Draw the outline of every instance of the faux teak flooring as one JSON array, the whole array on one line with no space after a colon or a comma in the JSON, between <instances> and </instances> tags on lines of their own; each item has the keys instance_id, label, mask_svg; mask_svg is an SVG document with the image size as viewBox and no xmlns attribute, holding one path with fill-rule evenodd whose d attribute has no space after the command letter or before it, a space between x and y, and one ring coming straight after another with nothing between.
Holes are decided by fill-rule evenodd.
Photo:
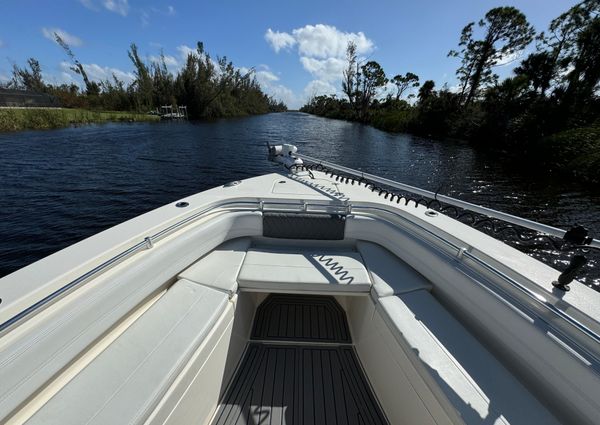
<instances>
[{"instance_id":1,"label":"faux teak flooring","mask_svg":"<svg viewBox=\"0 0 600 425\"><path fill-rule=\"evenodd\" d=\"M364 424L388 424L369 385L353 348L344 311L332 297L277 295L271 295L258 307L252 337L237 373L224 396L214 420L213 425L250 425L333 424L337 425Z\"/></svg>"}]
</instances>

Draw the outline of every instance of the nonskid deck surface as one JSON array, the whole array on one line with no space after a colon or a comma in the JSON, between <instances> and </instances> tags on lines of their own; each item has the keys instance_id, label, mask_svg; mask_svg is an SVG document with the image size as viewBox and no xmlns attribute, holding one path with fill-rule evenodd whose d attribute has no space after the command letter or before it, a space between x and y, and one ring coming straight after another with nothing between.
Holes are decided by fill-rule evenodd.
<instances>
[{"instance_id":1,"label":"nonskid deck surface","mask_svg":"<svg viewBox=\"0 0 600 425\"><path fill-rule=\"evenodd\" d=\"M218 409L212 425L305 424L388 424L371 389L352 346L344 311L333 297L315 296L271 295L257 309L252 337L240 366Z\"/></svg>"},{"instance_id":2,"label":"nonskid deck surface","mask_svg":"<svg viewBox=\"0 0 600 425\"><path fill-rule=\"evenodd\" d=\"M251 339L258 340L292 341L342 343L352 343L344 311L333 297L297 295L272 294L257 308Z\"/></svg>"}]
</instances>

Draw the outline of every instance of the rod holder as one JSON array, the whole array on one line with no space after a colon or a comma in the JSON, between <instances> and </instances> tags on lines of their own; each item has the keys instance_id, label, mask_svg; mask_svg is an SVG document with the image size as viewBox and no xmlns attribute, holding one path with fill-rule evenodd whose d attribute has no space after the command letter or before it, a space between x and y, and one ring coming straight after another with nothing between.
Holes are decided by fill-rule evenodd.
<instances>
[{"instance_id":1,"label":"rod holder","mask_svg":"<svg viewBox=\"0 0 600 425\"><path fill-rule=\"evenodd\" d=\"M566 291L570 290L568 284L572 282L583 267L587 263L587 259L582 255L574 255L569 264L565 270L559 276L557 281L552 282L553 286L561 290Z\"/></svg>"},{"instance_id":2,"label":"rod holder","mask_svg":"<svg viewBox=\"0 0 600 425\"><path fill-rule=\"evenodd\" d=\"M571 244L580 245L589 245L593 241L592 237L588 236L588 229L580 225L576 225L567 231L563 237L563 241Z\"/></svg>"}]
</instances>

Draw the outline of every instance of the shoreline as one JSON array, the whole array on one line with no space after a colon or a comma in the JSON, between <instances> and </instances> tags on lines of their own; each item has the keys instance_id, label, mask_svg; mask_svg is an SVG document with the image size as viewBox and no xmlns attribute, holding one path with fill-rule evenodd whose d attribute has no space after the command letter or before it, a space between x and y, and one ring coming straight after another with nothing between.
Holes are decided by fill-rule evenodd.
<instances>
[{"instance_id":1,"label":"shoreline","mask_svg":"<svg viewBox=\"0 0 600 425\"><path fill-rule=\"evenodd\" d=\"M591 126L570 129L549 135L537 142L522 146L520 151L514 151L511 147L491 144L488 145L464 138L426 134L414 131L410 131L404 126L394 126L392 122L374 120L364 121L354 120L347 117L330 115L301 111L305 113L323 118L362 124L390 134L405 134L417 137L423 137L441 143L448 141L467 143L478 151L496 154L502 159L513 161L525 169L530 168L532 172L543 172L555 178L561 178L576 182L584 187L596 187L600 181L600 168L596 166L600 158L600 126L596 124Z\"/></svg>"},{"instance_id":2,"label":"shoreline","mask_svg":"<svg viewBox=\"0 0 600 425\"><path fill-rule=\"evenodd\" d=\"M0 110L0 133L4 133L29 130L39 130L63 128L78 124L87 124L109 122L157 122L161 120L158 116L132 112L118 111L99 111L84 109L56 108L26 107L2 107Z\"/></svg>"}]
</instances>

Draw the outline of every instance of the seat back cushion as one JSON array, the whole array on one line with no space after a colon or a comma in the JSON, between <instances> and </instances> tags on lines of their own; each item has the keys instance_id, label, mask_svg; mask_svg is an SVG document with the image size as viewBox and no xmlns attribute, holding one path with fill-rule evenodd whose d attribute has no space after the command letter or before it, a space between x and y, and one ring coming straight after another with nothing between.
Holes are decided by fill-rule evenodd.
<instances>
[{"instance_id":1,"label":"seat back cushion","mask_svg":"<svg viewBox=\"0 0 600 425\"><path fill-rule=\"evenodd\" d=\"M232 240L226 241L204 257L179 274L179 279L184 279L227 292L231 297L237 290L237 276L240 268L250 244L250 238L239 238Z\"/></svg>"},{"instance_id":2,"label":"seat back cushion","mask_svg":"<svg viewBox=\"0 0 600 425\"><path fill-rule=\"evenodd\" d=\"M252 248L248 251L238 276L239 289L256 290L266 290L294 292L312 291L317 292L370 292L371 284L367 271L363 265L361 256L357 252L336 250L321 248L296 250Z\"/></svg>"}]
</instances>

